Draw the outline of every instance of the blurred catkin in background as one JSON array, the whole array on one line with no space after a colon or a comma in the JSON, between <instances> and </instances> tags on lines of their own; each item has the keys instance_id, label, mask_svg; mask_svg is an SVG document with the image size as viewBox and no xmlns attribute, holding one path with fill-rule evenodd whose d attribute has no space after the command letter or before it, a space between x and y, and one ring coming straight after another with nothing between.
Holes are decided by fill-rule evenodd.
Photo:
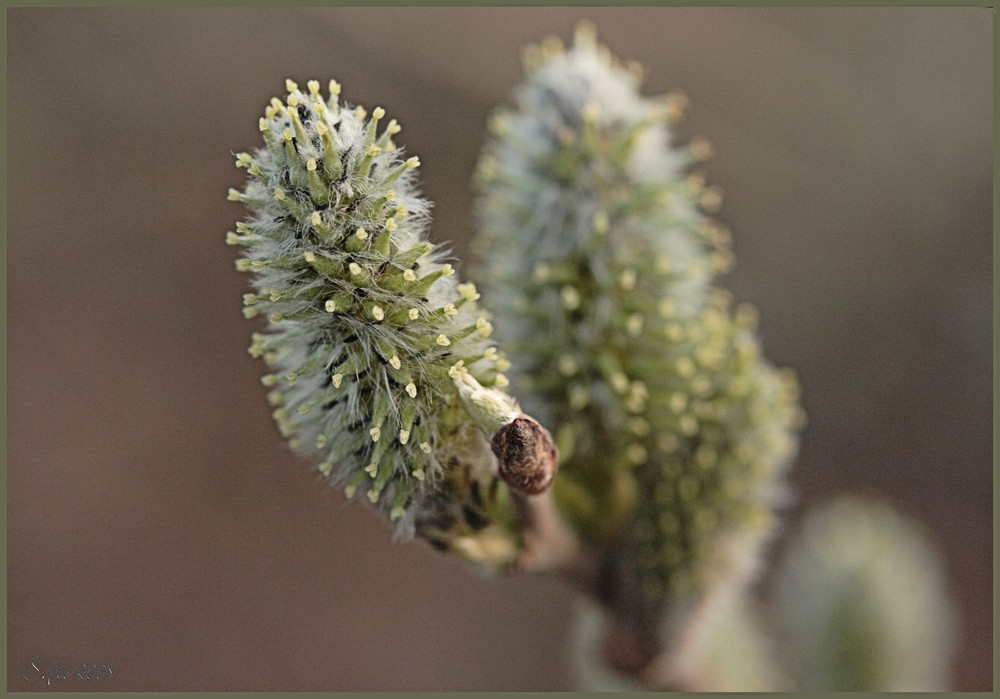
<instances>
[{"instance_id":1,"label":"blurred catkin in background","mask_svg":"<svg viewBox=\"0 0 1000 699\"><path fill-rule=\"evenodd\" d=\"M987 690L992 683L991 292L992 14L977 8L199 9L9 8L8 15L8 688L32 688L20 671L35 655L117 665L111 690L567 689L571 672L564 645L573 609L561 586L527 578L486 583L426 548L393 546L385 523L319 484L306 463L289 454L256 381L259 366L245 351L248 324L238 312L245 284L220 236L240 214L223 196L244 179L230 155L260 142L255 119L283 79L337 78L360 104L383 105L405 127L407 152L421 157L425 195L434 202L432 240L451 240L464 260L473 223L470 182L490 111L519 79L519 49L546 34L568 35L583 16L597 22L603 43L646 66L650 94L682 88L692 100L681 136L707 136L717 154L705 167L709 180L727 191L723 222L735 232L736 267L724 280L736 297L755 302L769 359L797 369L810 422L791 481L798 503L789 514L789 529L806 506L845 489L886 498L922 523L940 549L959 616L955 690Z\"/></svg>"}]
</instances>

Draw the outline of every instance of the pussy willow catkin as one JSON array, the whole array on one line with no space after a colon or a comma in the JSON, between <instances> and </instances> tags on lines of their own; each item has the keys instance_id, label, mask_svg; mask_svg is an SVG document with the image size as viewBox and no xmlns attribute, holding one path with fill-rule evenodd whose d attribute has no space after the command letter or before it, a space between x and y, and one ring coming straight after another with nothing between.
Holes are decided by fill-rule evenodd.
<instances>
[{"instance_id":1,"label":"pussy willow catkin","mask_svg":"<svg viewBox=\"0 0 1000 699\"><path fill-rule=\"evenodd\" d=\"M608 546L608 575L618 578L610 604L654 637L662 612L681 599L702 596L717 580L745 576L771 523L783 471L795 449L792 427L798 418L795 380L764 362L755 333L756 314L749 307L731 308L728 294L712 286L713 276L732 264L728 232L708 216L720 204L720 193L689 168L711 150L703 139L675 147L671 128L687 101L680 93L652 99L639 94L641 72L614 59L584 24L570 49L551 39L525 53L526 78L514 94L514 105L495 112L477 176L483 287L495 309L498 335L518 360L513 379L526 405L552 427L565 458L554 492L563 511L585 539Z\"/></svg>"},{"instance_id":2,"label":"pussy willow catkin","mask_svg":"<svg viewBox=\"0 0 1000 699\"><path fill-rule=\"evenodd\" d=\"M384 110L350 106L339 101L340 85L332 80L325 98L317 81L309 81L305 92L289 79L285 99L272 99L259 123L266 147L236 156L249 175L244 191L230 190L230 199L245 203L249 214L226 239L246 249L236 268L253 273L253 292L244 296L244 315L267 317L267 331L254 334L250 354L263 358L272 371L263 377L279 428L296 450L318 454L320 473L345 485L349 498L362 492L405 531L415 530L440 548L471 547L462 536L485 537L484 531L504 524L498 501L497 468L487 440L521 414L503 391L507 361L490 339L493 326L479 306L476 286L457 282L454 269L427 239L430 204L417 193L418 157L405 157L392 139L401 130L395 119L383 124ZM487 556L510 557L511 551L494 547Z\"/></svg>"}]
</instances>

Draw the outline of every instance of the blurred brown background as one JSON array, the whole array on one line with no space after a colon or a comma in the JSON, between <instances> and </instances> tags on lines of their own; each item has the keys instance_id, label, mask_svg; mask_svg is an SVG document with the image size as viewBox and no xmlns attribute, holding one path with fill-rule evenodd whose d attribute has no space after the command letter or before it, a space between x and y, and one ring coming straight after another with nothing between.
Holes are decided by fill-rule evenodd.
<instances>
[{"instance_id":1,"label":"blurred brown background","mask_svg":"<svg viewBox=\"0 0 1000 699\"><path fill-rule=\"evenodd\" d=\"M759 307L768 357L799 370L810 420L792 480L800 502L785 515L790 529L808 504L843 490L880 495L925 524L944 554L951 593L962 618L954 688L987 691L992 684L992 13L983 9L602 9L8 9L8 688L43 689L20 676L32 656L116 665L107 683L54 682L50 689L207 690L572 690L567 643L574 602L560 584L526 577L487 581L424 546L393 544L389 528L361 504L349 505L288 452L271 420L259 377L264 367L245 353L254 324L239 313L248 278L232 268L237 252L222 241L243 210L224 198L243 179L230 154L259 145L258 116L286 79L340 79L347 101L384 108L404 125L399 141L423 160L424 190L436 203L435 239L455 241L460 255L473 228L468 184L490 111L520 79L519 50L550 33L567 38L580 17L592 17L611 50L648 68L647 94L682 88L693 102L679 136L705 135L717 149L705 172L728 193L720 218L734 230L738 266L722 283Z\"/></svg>"}]
</instances>

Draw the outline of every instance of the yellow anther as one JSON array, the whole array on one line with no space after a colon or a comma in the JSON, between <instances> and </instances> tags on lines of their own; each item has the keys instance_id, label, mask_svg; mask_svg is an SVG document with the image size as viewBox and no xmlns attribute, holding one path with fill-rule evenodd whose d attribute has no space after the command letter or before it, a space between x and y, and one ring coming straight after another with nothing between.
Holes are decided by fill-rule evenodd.
<instances>
[{"instance_id":1,"label":"yellow anther","mask_svg":"<svg viewBox=\"0 0 1000 699\"><path fill-rule=\"evenodd\" d=\"M406 166L410 168L415 168L419 166L420 162L419 157L413 156L408 159L405 163Z\"/></svg>"},{"instance_id":2,"label":"yellow anther","mask_svg":"<svg viewBox=\"0 0 1000 699\"><path fill-rule=\"evenodd\" d=\"M589 20L581 20L576 26L574 30L574 44L587 44L592 45L596 44L597 38L597 29L595 24Z\"/></svg>"},{"instance_id":3,"label":"yellow anther","mask_svg":"<svg viewBox=\"0 0 1000 699\"><path fill-rule=\"evenodd\" d=\"M679 426L682 433L688 436L690 436L696 433L698 429L698 421L694 416L687 414L681 417L679 421Z\"/></svg>"},{"instance_id":4,"label":"yellow anther","mask_svg":"<svg viewBox=\"0 0 1000 699\"><path fill-rule=\"evenodd\" d=\"M574 310L578 309L581 303L581 298L577 289L568 285L561 287L560 294L563 305L567 310Z\"/></svg>"},{"instance_id":5,"label":"yellow anther","mask_svg":"<svg viewBox=\"0 0 1000 699\"><path fill-rule=\"evenodd\" d=\"M349 271L352 276L360 276L362 273L362 268L356 262L351 262L348 267Z\"/></svg>"},{"instance_id":6,"label":"yellow anther","mask_svg":"<svg viewBox=\"0 0 1000 699\"><path fill-rule=\"evenodd\" d=\"M373 442L379 441L381 434L381 428L377 426L370 429L369 432Z\"/></svg>"},{"instance_id":7,"label":"yellow anther","mask_svg":"<svg viewBox=\"0 0 1000 699\"><path fill-rule=\"evenodd\" d=\"M290 79L286 79L285 84L286 90L289 92L293 92L297 90L299 86L295 82Z\"/></svg>"},{"instance_id":8,"label":"yellow anther","mask_svg":"<svg viewBox=\"0 0 1000 699\"><path fill-rule=\"evenodd\" d=\"M269 126L268 122L266 118L262 117L259 121L259 128L261 132L265 132L269 131Z\"/></svg>"},{"instance_id":9,"label":"yellow anther","mask_svg":"<svg viewBox=\"0 0 1000 699\"><path fill-rule=\"evenodd\" d=\"M311 172L315 172L317 168L317 162L315 158L311 158L307 160L307 170Z\"/></svg>"},{"instance_id":10,"label":"yellow anther","mask_svg":"<svg viewBox=\"0 0 1000 699\"><path fill-rule=\"evenodd\" d=\"M619 393L623 393L628 389L629 383L627 376L622 372L618 371L613 373L609 379L613 389Z\"/></svg>"},{"instance_id":11,"label":"yellow anther","mask_svg":"<svg viewBox=\"0 0 1000 699\"><path fill-rule=\"evenodd\" d=\"M341 91L341 84L335 80L330 80L329 82L328 89L330 94L336 96L340 95Z\"/></svg>"},{"instance_id":12,"label":"yellow anther","mask_svg":"<svg viewBox=\"0 0 1000 699\"><path fill-rule=\"evenodd\" d=\"M644 319L638 312L629 316L626 322L626 331L630 336L635 337L641 333L644 323Z\"/></svg>"},{"instance_id":13,"label":"yellow anther","mask_svg":"<svg viewBox=\"0 0 1000 699\"><path fill-rule=\"evenodd\" d=\"M689 100L683 92L678 91L674 91L667 94L666 101L667 119L674 120L679 118L687 108L689 104Z\"/></svg>"},{"instance_id":14,"label":"yellow anther","mask_svg":"<svg viewBox=\"0 0 1000 699\"><path fill-rule=\"evenodd\" d=\"M457 288L463 298L474 301L480 298L480 294L478 293L474 283L468 282L470 283L463 283L458 285Z\"/></svg>"},{"instance_id":15,"label":"yellow anther","mask_svg":"<svg viewBox=\"0 0 1000 699\"><path fill-rule=\"evenodd\" d=\"M363 241L368 238L368 234L367 230L363 227L359 227L354 234L359 240Z\"/></svg>"},{"instance_id":16,"label":"yellow anther","mask_svg":"<svg viewBox=\"0 0 1000 699\"><path fill-rule=\"evenodd\" d=\"M380 306L376 305L372 309L372 314L375 320L380 321L384 319L384 310Z\"/></svg>"},{"instance_id":17,"label":"yellow anther","mask_svg":"<svg viewBox=\"0 0 1000 699\"><path fill-rule=\"evenodd\" d=\"M417 388L414 382L409 382L405 388L405 390L411 398L415 398L417 393Z\"/></svg>"},{"instance_id":18,"label":"yellow anther","mask_svg":"<svg viewBox=\"0 0 1000 699\"><path fill-rule=\"evenodd\" d=\"M401 429L399 433L398 437L400 444L404 445L408 442L410 435L410 430Z\"/></svg>"},{"instance_id":19,"label":"yellow anther","mask_svg":"<svg viewBox=\"0 0 1000 699\"><path fill-rule=\"evenodd\" d=\"M236 259L235 266L238 271L249 271L251 268L252 261L248 259L244 258Z\"/></svg>"},{"instance_id":20,"label":"yellow anther","mask_svg":"<svg viewBox=\"0 0 1000 699\"><path fill-rule=\"evenodd\" d=\"M243 195L240 191L233 188L229 188L227 196L227 201L240 201L243 199Z\"/></svg>"},{"instance_id":21,"label":"yellow anther","mask_svg":"<svg viewBox=\"0 0 1000 699\"><path fill-rule=\"evenodd\" d=\"M504 357L498 357L496 361L496 368L501 371L505 371L511 367L511 362Z\"/></svg>"},{"instance_id":22,"label":"yellow anther","mask_svg":"<svg viewBox=\"0 0 1000 699\"><path fill-rule=\"evenodd\" d=\"M606 234L610 227L610 221L606 212L602 211L599 211L594 214L593 221L594 232L601 235Z\"/></svg>"},{"instance_id":23,"label":"yellow anther","mask_svg":"<svg viewBox=\"0 0 1000 699\"><path fill-rule=\"evenodd\" d=\"M390 218L386 220L385 225L386 230L392 231L397 230L398 226L395 218L390 217Z\"/></svg>"},{"instance_id":24,"label":"yellow anther","mask_svg":"<svg viewBox=\"0 0 1000 699\"><path fill-rule=\"evenodd\" d=\"M632 464L637 465L646 461L647 457L647 451L641 444L635 443L629 446L626 451L626 455L628 459Z\"/></svg>"},{"instance_id":25,"label":"yellow anther","mask_svg":"<svg viewBox=\"0 0 1000 699\"><path fill-rule=\"evenodd\" d=\"M385 116L385 111L382 107L378 106L372 111L372 119L377 121Z\"/></svg>"},{"instance_id":26,"label":"yellow anther","mask_svg":"<svg viewBox=\"0 0 1000 699\"><path fill-rule=\"evenodd\" d=\"M247 306L242 309L242 312L245 318L249 319L257 316L260 312L259 308L255 306Z\"/></svg>"},{"instance_id":27,"label":"yellow anther","mask_svg":"<svg viewBox=\"0 0 1000 699\"><path fill-rule=\"evenodd\" d=\"M631 60L626 62L625 66L625 70L635 83L640 83L643 81L645 74L645 70L641 63Z\"/></svg>"},{"instance_id":28,"label":"yellow anther","mask_svg":"<svg viewBox=\"0 0 1000 699\"><path fill-rule=\"evenodd\" d=\"M711 187L702 192L699 202L701 207L706 211L710 213L716 213L721 208L723 201L723 194L721 189L717 187Z\"/></svg>"},{"instance_id":29,"label":"yellow anther","mask_svg":"<svg viewBox=\"0 0 1000 699\"><path fill-rule=\"evenodd\" d=\"M632 382L630 389L631 391L631 395L640 400L645 400L648 396L648 389L645 383L639 380Z\"/></svg>"},{"instance_id":30,"label":"yellow anther","mask_svg":"<svg viewBox=\"0 0 1000 699\"><path fill-rule=\"evenodd\" d=\"M319 92L320 86L319 82L316 80L309 80L307 83L307 87L309 91L313 96L317 96Z\"/></svg>"},{"instance_id":31,"label":"yellow anther","mask_svg":"<svg viewBox=\"0 0 1000 699\"><path fill-rule=\"evenodd\" d=\"M343 374L335 373L331 378L331 382L336 389L340 387L344 377Z\"/></svg>"},{"instance_id":32,"label":"yellow anther","mask_svg":"<svg viewBox=\"0 0 1000 699\"><path fill-rule=\"evenodd\" d=\"M443 334L439 334L436 340L436 344L443 346L448 346L452 343L447 336Z\"/></svg>"},{"instance_id":33,"label":"yellow anther","mask_svg":"<svg viewBox=\"0 0 1000 699\"><path fill-rule=\"evenodd\" d=\"M590 395L588 390L583 386L575 385L571 387L569 397L570 407L576 410L578 410L586 406L590 401Z\"/></svg>"},{"instance_id":34,"label":"yellow anther","mask_svg":"<svg viewBox=\"0 0 1000 699\"><path fill-rule=\"evenodd\" d=\"M425 442L420 443L419 448L425 453L429 453L432 451L430 443L425 441Z\"/></svg>"},{"instance_id":35,"label":"yellow anther","mask_svg":"<svg viewBox=\"0 0 1000 699\"><path fill-rule=\"evenodd\" d=\"M498 373L495 378L495 385L500 387L504 387L509 385L509 379L502 373Z\"/></svg>"},{"instance_id":36,"label":"yellow anther","mask_svg":"<svg viewBox=\"0 0 1000 699\"><path fill-rule=\"evenodd\" d=\"M540 43L540 46L543 56L550 57L563 51L564 45L560 37L554 36L545 36Z\"/></svg>"},{"instance_id":37,"label":"yellow anther","mask_svg":"<svg viewBox=\"0 0 1000 699\"><path fill-rule=\"evenodd\" d=\"M451 316L455 315L459 312L453 303L448 303L443 310L446 316Z\"/></svg>"},{"instance_id":38,"label":"yellow anther","mask_svg":"<svg viewBox=\"0 0 1000 699\"><path fill-rule=\"evenodd\" d=\"M393 357L389 360L389 364L395 369L400 369L401 365L401 360L397 355L393 355Z\"/></svg>"},{"instance_id":39,"label":"yellow anther","mask_svg":"<svg viewBox=\"0 0 1000 699\"><path fill-rule=\"evenodd\" d=\"M333 463L329 461L326 461L319 464L318 469L324 477L329 477L332 471Z\"/></svg>"},{"instance_id":40,"label":"yellow anther","mask_svg":"<svg viewBox=\"0 0 1000 699\"><path fill-rule=\"evenodd\" d=\"M560 355L558 362L558 371L564 376L569 377L576 373L578 369L578 364L574 357L568 354Z\"/></svg>"},{"instance_id":41,"label":"yellow anther","mask_svg":"<svg viewBox=\"0 0 1000 699\"><path fill-rule=\"evenodd\" d=\"M403 277L405 281L410 282L416 281L417 277L415 273L412 269L406 269L403 273ZM411 309L411 318L415 318L415 315L412 315L416 309Z\"/></svg>"},{"instance_id":42,"label":"yellow anther","mask_svg":"<svg viewBox=\"0 0 1000 699\"><path fill-rule=\"evenodd\" d=\"M274 196L276 200L283 201L286 199L286 195L281 188L275 188L274 192Z\"/></svg>"},{"instance_id":43,"label":"yellow anther","mask_svg":"<svg viewBox=\"0 0 1000 699\"><path fill-rule=\"evenodd\" d=\"M630 291L635 288L637 281L637 275L635 270L631 268L627 268L622 271L619 277L619 284L623 290Z\"/></svg>"},{"instance_id":44,"label":"yellow anther","mask_svg":"<svg viewBox=\"0 0 1000 699\"><path fill-rule=\"evenodd\" d=\"M367 111L364 107L359 105L354 111L356 117L361 120L365 119L367 115Z\"/></svg>"},{"instance_id":45,"label":"yellow anther","mask_svg":"<svg viewBox=\"0 0 1000 699\"><path fill-rule=\"evenodd\" d=\"M263 386L272 386L276 384L278 379L277 375L271 374L267 374L262 376L260 380Z\"/></svg>"},{"instance_id":46,"label":"yellow anther","mask_svg":"<svg viewBox=\"0 0 1000 699\"><path fill-rule=\"evenodd\" d=\"M691 154L696 160L706 160L712 157L714 151L710 143L704 137L694 137L690 142L689 146Z\"/></svg>"},{"instance_id":47,"label":"yellow anther","mask_svg":"<svg viewBox=\"0 0 1000 699\"><path fill-rule=\"evenodd\" d=\"M401 127L395 119L393 119L386 125L386 132L392 135L401 132Z\"/></svg>"},{"instance_id":48,"label":"yellow anther","mask_svg":"<svg viewBox=\"0 0 1000 699\"><path fill-rule=\"evenodd\" d=\"M419 310L416 308L411 308L408 312L408 318L411 320L416 320L419 316Z\"/></svg>"},{"instance_id":49,"label":"yellow anther","mask_svg":"<svg viewBox=\"0 0 1000 699\"><path fill-rule=\"evenodd\" d=\"M283 130L282 135L285 141L291 142L293 138L293 131L287 127Z\"/></svg>"},{"instance_id":50,"label":"yellow anther","mask_svg":"<svg viewBox=\"0 0 1000 699\"><path fill-rule=\"evenodd\" d=\"M311 216L311 222L314 227L318 227L322 225L322 217L319 211L314 211Z\"/></svg>"},{"instance_id":51,"label":"yellow anther","mask_svg":"<svg viewBox=\"0 0 1000 699\"><path fill-rule=\"evenodd\" d=\"M441 269L442 276L447 277L452 276L455 272L451 264L444 264Z\"/></svg>"},{"instance_id":52,"label":"yellow anther","mask_svg":"<svg viewBox=\"0 0 1000 699\"><path fill-rule=\"evenodd\" d=\"M651 429L651 426L649 422L643 418L639 417L634 417L629 420L629 428L632 433L638 436L643 436L648 435Z\"/></svg>"},{"instance_id":53,"label":"yellow anther","mask_svg":"<svg viewBox=\"0 0 1000 699\"><path fill-rule=\"evenodd\" d=\"M386 193L385 197L387 201L394 201L396 198L396 194L395 190L390 190Z\"/></svg>"},{"instance_id":54,"label":"yellow anther","mask_svg":"<svg viewBox=\"0 0 1000 699\"><path fill-rule=\"evenodd\" d=\"M693 376L696 370L696 367L693 361L690 357L685 356L678 359L675 365L676 370L679 375L686 378Z\"/></svg>"},{"instance_id":55,"label":"yellow anther","mask_svg":"<svg viewBox=\"0 0 1000 699\"><path fill-rule=\"evenodd\" d=\"M464 360L459 360L449 368L448 373L451 378L457 378L462 375L468 371L464 366Z\"/></svg>"},{"instance_id":56,"label":"yellow anther","mask_svg":"<svg viewBox=\"0 0 1000 699\"><path fill-rule=\"evenodd\" d=\"M306 251L303 256L306 262L311 263L315 262L316 258L315 254L311 251Z\"/></svg>"},{"instance_id":57,"label":"yellow anther","mask_svg":"<svg viewBox=\"0 0 1000 699\"><path fill-rule=\"evenodd\" d=\"M325 303L324 307L327 312L332 313L336 312L336 302L332 299L328 299Z\"/></svg>"},{"instance_id":58,"label":"yellow anther","mask_svg":"<svg viewBox=\"0 0 1000 699\"><path fill-rule=\"evenodd\" d=\"M493 330L493 326L483 315L477 320L476 327L481 337L489 337Z\"/></svg>"},{"instance_id":59,"label":"yellow anther","mask_svg":"<svg viewBox=\"0 0 1000 699\"><path fill-rule=\"evenodd\" d=\"M483 358L490 361L495 361L498 357L498 352L496 347L492 346L486 349L483 354Z\"/></svg>"},{"instance_id":60,"label":"yellow anther","mask_svg":"<svg viewBox=\"0 0 1000 699\"><path fill-rule=\"evenodd\" d=\"M298 99L296 94L290 94L287 99L287 105L294 108L298 106Z\"/></svg>"},{"instance_id":61,"label":"yellow anther","mask_svg":"<svg viewBox=\"0 0 1000 699\"><path fill-rule=\"evenodd\" d=\"M319 135L322 136L328 134L329 129L324 122L320 121L316 125L316 129Z\"/></svg>"}]
</instances>

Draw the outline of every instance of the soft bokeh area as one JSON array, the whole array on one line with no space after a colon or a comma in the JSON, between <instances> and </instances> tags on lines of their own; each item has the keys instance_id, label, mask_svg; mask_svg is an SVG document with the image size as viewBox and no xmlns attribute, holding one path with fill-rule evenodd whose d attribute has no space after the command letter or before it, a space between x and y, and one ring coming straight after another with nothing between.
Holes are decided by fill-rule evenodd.
<instances>
[{"instance_id":1,"label":"soft bokeh area","mask_svg":"<svg viewBox=\"0 0 1000 699\"><path fill-rule=\"evenodd\" d=\"M287 78L341 81L347 102L383 107L404 126L396 140L421 159L425 193L435 202L434 237L465 258L474 225L469 184L489 113L520 79L519 50L551 33L568 38L580 18L591 18L612 51L647 68L647 94L682 88L692 102L679 136L707 136L717 154L703 169L727 194L719 218L734 231L737 266L721 283L759 308L766 354L798 371L810 420L792 478L796 502L783 516L791 531L809 506L842 491L881 497L924 525L944 557L950 593L960 615L954 689L992 689L992 194L993 14L978 8L190 9L7 9L8 690L573 690L569 649L574 599L560 583L528 576L487 581L422 544L402 545L370 510L322 484L311 464L291 455L273 423L260 381L264 366L245 352L257 322L240 314L248 278L233 269L237 251L223 243L243 209L225 196L244 179L231 154L259 146L258 118ZM28 682L21 672L36 657L115 666L111 680Z\"/></svg>"}]
</instances>

